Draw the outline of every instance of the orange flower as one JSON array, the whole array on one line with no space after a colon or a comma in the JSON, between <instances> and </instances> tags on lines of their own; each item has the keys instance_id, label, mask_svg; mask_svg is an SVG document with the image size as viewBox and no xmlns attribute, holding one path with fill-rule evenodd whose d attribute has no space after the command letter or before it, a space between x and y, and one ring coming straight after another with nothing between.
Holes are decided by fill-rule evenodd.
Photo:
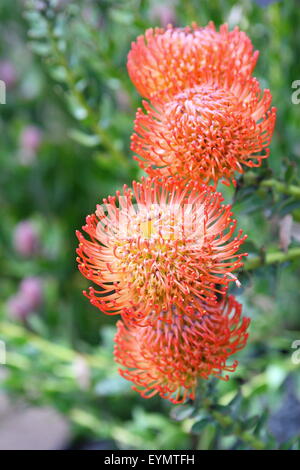
<instances>
[{"instance_id":1,"label":"orange flower","mask_svg":"<svg viewBox=\"0 0 300 470\"><path fill-rule=\"evenodd\" d=\"M255 66L258 56L258 51L254 52L251 41L246 34L237 28L229 32L226 24L222 25L218 33L211 21L206 27L199 27L194 23L191 27L179 28L169 27L165 30L160 28L148 29L144 36L139 36L132 46L128 56L128 72L132 81L141 95L147 98L152 98L156 93L167 90L176 83L181 90L203 83L202 70L208 67L225 75L230 69L241 73L246 76L250 76Z\"/></svg>"},{"instance_id":2,"label":"orange flower","mask_svg":"<svg viewBox=\"0 0 300 470\"><path fill-rule=\"evenodd\" d=\"M223 298L221 302L215 307L208 307L199 301L196 310L190 307L180 310L174 305L170 322L158 320L154 326L140 327L127 327L120 320L117 324L118 329L115 339L115 360L127 369L118 370L124 378L131 381L135 384L132 388L137 391L146 399L158 394L174 403L180 403L189 398L194 399L198 379L207 379L213 376L228 381L228 375L222 376L223 371L232 372L236 369L238 362L234 361L231 365L227 365L227 361L230 356L245 346L248 336L247 330L250 320L246 318L241 318L242 306L231 296L227 299Z\"/></svg>"},{"instance_id":3,"label":"orange flower","mask_svg":"<svg viewBox=\"0 0 300 470\"><path fill-rule=\"evenodd\" d=\"M98 206L95 214L88 216L83 230L88 234L89 240L77 231L79 242L78 255L79 271L102 289L96 291L92 286L86 295L94 305L107 314L121 314L129 322L138 322L147 324L157 317L157 311L170 309L170 305L184 306L192 295L215 304L217 290L215 283L223 286L219 292L223 291L229 282L236 279L232 272L242 266L242 254L236 254L246 236L239 234L233 238L236 222L231 217L231 206L222 204L223 198L221 194L214 192L213 188L191 182L180 186L175 178L167 178L163 182L149 178L139 183L133 182L133 191L125 186L123 196L118 191L116 196L104 200L104 206Z\"/></svg>"},{"instance_id":4,"label":"orange flower","mask_svg":"<svg viewBox=\"0 0 300 470\"><path fill-rule=\"evenodd\" d=\"M269 110L272 98L268 89L262 94L257 80L228 72L225 82L220 75L216 78L208 71L206 84L180 92L165 102L166 96L157 97L152 106L147 101L143 102L146 114L140 108L137 112L131 149L141 156L135 158L143 169L151 176L177 175L183 178L192 179L207 183L211 181L218 182L222 177L225 182L234 181L234 172L244 173L244 167L256 167L261 165L261 161L269 155L269 147L275 123L276 115L275 107Z\"/></svg>"}]
</instances>

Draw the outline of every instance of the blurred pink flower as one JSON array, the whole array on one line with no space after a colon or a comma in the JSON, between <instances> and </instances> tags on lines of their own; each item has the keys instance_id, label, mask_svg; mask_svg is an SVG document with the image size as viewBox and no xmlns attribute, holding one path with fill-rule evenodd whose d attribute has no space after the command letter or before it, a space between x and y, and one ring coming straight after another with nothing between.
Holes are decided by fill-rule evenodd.
<instances>
[{"instance_id":1,"label":"blurred pink flower","mask_svg":"<svg viewBox=\"0 0 300 470\"><path fill-rule=\"evenodd\" d=\"M7 309L8 313L12 318L20 320L25 320L29 315L37 310L41 305L43 299L43 295L42 282L40 278L36 277L29 277L23 279L20 285L19 291L14 295L9 298L7 302Z\"/></svg>"},{"instance_id":2,"label":"blurred pink flower","mask_svg":"<svg viewBox=\"0 0 300 470\"><path fill-rule=\"evenodd\" d=\"M16 252L22 255L22 256L29 257L34 255L38 253L39 247L39 238L35 228L31 222L27 220L24 220L17 224L14 233L13 239Z\"/></svg>"},{"instance_id":3,"label":"blurred pink flower","mask_svg":"<svg viewBox=\"0 0 300 470\"><path fill-rule=\"evenodd\" d=\"M42 282L40 278L36 277L28 277L23 279L20 286L20 292L21 296L25 299L26 303L29 304L32 310L36 310L41 304L43 299L43 295Z\"/></svg>"},{"instance_id":4,"label":"blurred pink flower","mask_svg":"<svg viewBox=\"0 0 300 470\"><path fill-rule=\"evenodd\" d=\"M7 88L11 88L16 84L17 80L17 73L15 67L10 61L6 60L2 60L1 62L0 60L0 78L5 84Z\"/></svg>"},{"instance_id":5,"label":"blurred pink flower","mask_svg":"<svg viewBox=\"0 0 300 470\"><path fill-rule=\"evenodd\" d=\"M10 297L7 303L7 307L8 313L12 318L16 319L23 320L30 314L32 310L30 304L27 302L25 297L20 293L19 293L15 295L11 297Z\"/></svg>"},{"instance_id":6,"label":"blurred pink flower","mask_svg":"<svg viewBox=\"0 0 300 470\"><path fill-rule=\"evenodd\" d=\"M169 24L175 25L176 21L176 15L175 11L174 4L168 3L170 4L158 4L154 5L150 12L150 16L153 21L158 21L162 27L166 28Z\"/></svg>"},{"instance_id":7,"label":"blurred pink flower","mask_svg":"<svg viewBox=\"0 0 300 470\"><path fill-rule=\"evenodd\" d=\"M33 125L28 125L23 131L20 137L20 143L22 147L22 148L35 152L37 151L41 143L42 138L42 134L41 130L37 127Z\"/></svg>"},{"instance_id":8,"label":"blurred pink flower","mask_svg":"<svg viewBox=\"0 0 300 470\"><path fill-rule=\"evenodd\" d=\"M42 138L42 134L41 130L37 127L33 125L28 125L30 126L25 127L20 136L20 159L22 164L26 165L30 164L35 158L37 152L41 144Z\"/></svg>"}]
</instances>

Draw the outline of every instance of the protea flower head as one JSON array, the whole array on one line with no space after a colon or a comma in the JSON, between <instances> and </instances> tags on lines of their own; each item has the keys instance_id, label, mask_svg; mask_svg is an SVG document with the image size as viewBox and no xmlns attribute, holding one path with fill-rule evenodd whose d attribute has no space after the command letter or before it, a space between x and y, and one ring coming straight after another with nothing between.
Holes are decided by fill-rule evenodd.
<instances>
[{"instance_id":1,"label":"protea flower head","mask_svg":"<svg viewBox=\"0 0 300 470\"><path fill-rule=\"evenodd\" d=\"M132 46L128 56L128 72L132 81L141 95L147 98L151 98L158 93L172 88L174 82L182 90L203 83L203 70L208 67L224 76L230 69L250 77L258 57L258 51L254 52L251 41L246 34L237 28L230 32L226 24L221 26L218 33L212 21L205 27L199 27L194 23L191 27L179 28L167 27L167 29L156 28L147 30L144 36L139 36Z\"/></svg>"},{"instance_id":2,"label":"protea flower head","mask_svg":"<svg viewBox=\"0 0 300 470\"><path fill-rule=\"evenodd\" d=\"M236 172L243 173L246 167L256 167L261 165L262 159L267 158L269 154L269 147L275 125L276 113L275 107L270 109L272 97L268 89L262 93L256 78L246 78L239 74L228 72L225 80L220 74L216 76L207 70L205 84L173 94L166 101L166 96L159 96L150 104L144 100L145 113L139 108L137 112L131 147L140 157L134 157L150 176L178 175L186 179L193 179L207 183L211 181L217 183L222 177L224 182L235 181L234 176Z\"/></svg>"},{"instance_id":3,"label":"protea flower head","mask_svg":"<svg viewBox=\"0 0 300 470\"><path fill-rule=\"evenodd\" d=\"M158 394L174 403L180 403L189 398L194 399L198 379L207 379L213 376L228 381L228 375L223 375L223 372L233 372L239 364L236 360L228 365L227 361L231 355L245 346L248 337L247 330L250 320L241 316L242 308L232 295L226 299L225 297L215 306L207 306L200 301L196 301L194 307L187 306L182 310L173 305L170 321L157 320L156 324L144 327L133 326L128 328L121 320L117 324L118 329L115 339L115 360L124 367L118 371L126 379L134 383L133 389L137 391L146 399ZM162 316L167 312L160 312Z\"/></svg>"},{"instance_id":4,"label":"protea flower head","mask_svg":"<svg viewBox=\"0 0 300 470\"><path fill-rule=\"evenodd\" d=\"M121 314L128 322L149 324L163 310L170 311L170 305L185 306L189 301L192 305L194 296L212 303L216 302L217 284L221 286L219 291L223 292L227 287L229 282L236 279L232 272L242 266L242 257L246 254L236 254L246 236L242 236L241 232L234 236L236 221L232 219L231 206L222 204L223 196L211 188L191 181L184 186L174 178L167 178L162 182L155 178L148 178L139 183L133 181L133 190L124 187L123 195L119 192L114 196L104 200L104 206L97 206L95 214L88 216L83 230L87 233L88 238L77 232L79 241L78 256L79 269L83 275L100 287L97 291L93 286L85 295L90 299L91 303L107 314Z\"/></svg>"}]
</instances>

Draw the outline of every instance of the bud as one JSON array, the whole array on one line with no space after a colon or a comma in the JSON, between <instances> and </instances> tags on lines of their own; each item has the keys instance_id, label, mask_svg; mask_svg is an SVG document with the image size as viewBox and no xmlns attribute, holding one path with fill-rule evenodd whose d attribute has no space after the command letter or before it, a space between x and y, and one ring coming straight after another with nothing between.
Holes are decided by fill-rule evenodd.
<instances>
[{"instance_id":1,"label":"bud","mask_svg":"<svg viewBox=\"0 0 300 470\"><path fill-rule=\"evenodd\" d=\"M39 242L38 235L33 225L30 221L25 220L19 223L16 227L14 233L14 245L16 252L23 256L28 257L35 255L38 251L39 247Z\"/></svg>"},{"instance_id":2,"label":"bud","mask_svg":"<svg viewBox=\"0 0 300 470\"><path fill-rule=\"evenodd\" d=\"M20 292L21 296L25 299L26 303L30 306L32 310L35 310L41 305L43 297L42 284L41 279L37 277L29 277L22 280L20 287Z\"/></svg>"},{"instance_id":3,"label":"bud","mask_svg":"<svg viewBox=\"0 0 300 470\"><path fill-rule=\"evenodd\" d=\"M13 319L24 320L31 312L31 307L24 296L20 293L19 293L15 295L11 297L10 297L7 303L7 309L8 313Z\"/></svg>"},{"instance_id":4,"label":"bud","mask_svg":"<svg viewBox=\"0 0 300 470\"><path fill-rule=\"evenodd\" d=\"M33 125L28 125L23 131L20 138L20 143L22 148L35 152L37 151L41 143L41 138L42 134L40 129L37 127Z\"/></svg>"},{"instance_id":5,"label":"bud","mask_svg":"<svg viewBox=\"0 0 300 470\"><path fill-rule=\"evenodd\" d=\"M26 165L30 165L34 161L37 152L40 146L42 138L42 133L40 129L36 126L30 125L25 128L21 134L20 139L20 160L22 164Z\"/></svg>"}]
</instances>

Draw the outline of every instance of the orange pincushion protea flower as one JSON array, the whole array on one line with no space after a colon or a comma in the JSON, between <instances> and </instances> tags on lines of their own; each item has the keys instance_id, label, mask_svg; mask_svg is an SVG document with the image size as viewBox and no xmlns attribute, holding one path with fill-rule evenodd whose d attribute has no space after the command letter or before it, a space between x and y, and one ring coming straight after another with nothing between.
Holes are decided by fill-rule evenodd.
<instances>
[{"instance_id":1,"label":"orange pincushion protea flower","mask_svg":"<svg viewBox=\"0 0 300 470\"><path fill-rule=\"evenodd\" d=\"M211 302L216 302L216 284L227 287L229 282L236 279L231 272L242 266L242 254L236 254L246 236L238 235L233 237L236 223L231 217L231 206L222 204L223 198L221 194L214 192L213 188L191 182L179 187L175 178L166 178L163 183L156 178L133 183L133 191L125 186L123 196L118 191L116 196L103 201L105 206L97 206L96 213L87 217L83 230L88 234L89 240L77 231L79 241L78 256L79 269L83 275L101 287L101 290L90 289L86 295L94 305L107 314L122 314L126 321L147 324L157 317L157 311L170 310L170 305L185 306L192 296Z\"/></svg>"},{"instance_id":2,"label":"orange pincushion protea flower","mask_svg":"<svg viewBox=\"0 0 300 470\"><path fill-rule=\"evenodd\" d=\"M208 307L198 301L196 310L190 311L191 307L187 307L183 310L178 310L176 305L173 309L170 322L158 320L155 325L144 327L127 327L120 320L117 324L118 329L115 339L115 360L127 369L118 370L124 378L131 381L135 384L132 388L137 391L146 399L158 394L174 403L180 403L189 398L194 399L198 379L208 379L211 375L227 381L228 376L222 376L223 371L232 372L236 369L238 362L234 361L232 365L227 365L227 359L233 354L244 347L248 338L247 330L250 320L246 318L241 318L241 305L231 296L227 299L223 298L219 304L213 307Z\"/></svg>"},{"instance_id":3,"label":"orange pincushion protea flower","mask_svg":"<svg viewBox=\"0 0 300 470\"><path fill-rule=\"evenodd\" d=\"M244 167L256 167L261 165L261 160L269 156L269 147L274 128L276 116L275 107L269 110L272 98L268 89L262 94L256 78L246 78L229 72L223 84L221 77L213 79L211 74L207 73L207 83L181 92L170 98L170 102L165 102L165 96L154 101L152 106L147 102L143 103L147 113L139 109L136 116L135 127L136 132L132 137L131 149L141 156L135 158L143 169L151 176L179 175L183 178L198 180L206 183L210 181L218 182L221 177L225 182L234 181L234 172L244 173Z\"/></svg>"},{"instance_id":4,"label":"orange pincushion protea flower","mask_svg":"<svg viewBox=\"0 0 300 470\"><path fill-rule=\"evenodd\" d=\"M203 83L203 69L209 67L222 75L231 70L250 76L256 64L258 52L254 52L251 41L246 34L237 28L229 32L226 24L222 25L218 33L211 21L206 27L200 27L195 24L191 27L181 28L168 27L166 30L158 28L146 30L145 36L139 36L132 46L128 56L128 72L132 81L141 95L147 98L151 98L159 92L167 90L176 83L180 90Z\"/></svg>"}]
</instances>

